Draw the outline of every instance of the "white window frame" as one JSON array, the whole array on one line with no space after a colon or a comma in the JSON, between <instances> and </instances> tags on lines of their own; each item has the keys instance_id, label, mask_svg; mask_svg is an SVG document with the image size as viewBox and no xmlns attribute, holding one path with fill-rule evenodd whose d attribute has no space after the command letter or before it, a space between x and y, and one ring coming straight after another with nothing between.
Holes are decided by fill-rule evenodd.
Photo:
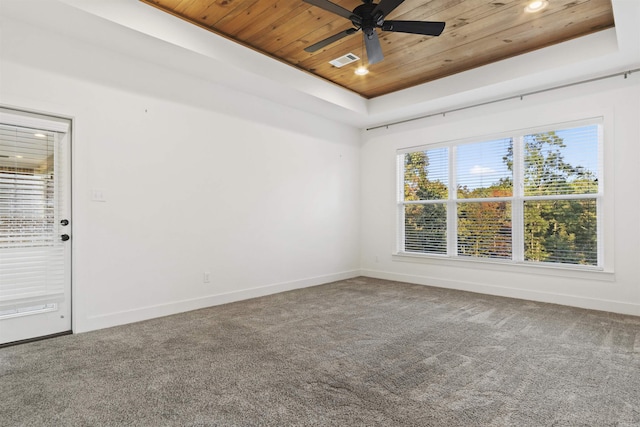
<instances>
[{"instance_id":1,"label":"white window frame","mask_svg":"<svg viewBox=\"0 0 640 427\"><path fill-rule=\"evenodd\" d=\"M589 272L605 272L605 268L604 207L606 176L604 158L604 127L605 121L603 117L596 117L491 134L483 136L403 148L396 151L397 186L396 197L396 237L394 255L394 260L405 261L411 258L428 260L464 262L475 265L500 266L510 265L535 268L532 271L542 268L553 271L566 270ZM466 144L495 140L510 137L513 141L513 192L511 197L464 199L464 202L505 202L511 204L512 234L512 256L510 260L493 258L457 256L457 206L460 201L457 197L456 168L456 147ZM523 151L524 136L584 126L596 125L598 130L598 192L586 194L542 196L525 196L523 173L524 166ZM528 261L524 259L524 202L530 200L567 200L569 199L592 199L596 201L597 223L597 265L585 265L536 261ZM404 154L435 149L444 147L449 149L448 161L449 197L445 200L404 201ZM405 251L405 206L412 204L447 204L447 255Z\"/></svg>"}]
</instances>

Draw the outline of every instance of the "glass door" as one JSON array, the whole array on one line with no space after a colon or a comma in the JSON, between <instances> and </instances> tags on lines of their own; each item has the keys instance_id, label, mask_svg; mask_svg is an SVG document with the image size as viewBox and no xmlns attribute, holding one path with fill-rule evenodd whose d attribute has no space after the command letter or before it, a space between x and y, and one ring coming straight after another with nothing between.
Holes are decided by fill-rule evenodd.
<instances>
[{"instance_id":1,"label":"glass door","mask_svg":"<svg viewBox=\"0 0 640 427\"><path fill-rule=\"evenodd\" d=\"M0 109L0 345L8 343L67 332L71 330L71 248L69 122L30 115L12 114Z\"/></svg>"}]
</instances>

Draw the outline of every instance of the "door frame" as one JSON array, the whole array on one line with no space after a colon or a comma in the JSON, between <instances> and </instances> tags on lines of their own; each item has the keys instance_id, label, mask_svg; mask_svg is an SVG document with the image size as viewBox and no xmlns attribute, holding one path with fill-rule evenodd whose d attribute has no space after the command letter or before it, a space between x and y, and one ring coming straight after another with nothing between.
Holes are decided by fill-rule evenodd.
<instances>
[{"instance_id":1,"label":"door frame","mask_svg":"<svg viewBox=\"0 0 640 427\"><path fill-rule=\"evenodd\" d=\"M0 104L0 112L4 112L18 116L51 119L52 121L61 120L68 123L68 129L66 133L68 151L66 154L65 172L67 176L66 188L69 193L65 195L68 199L68 208L67 217L69 220L68 232L72 238L66 243L68 245L65 263L68 265L68 295L64 295L68 300L69 330L50 334L13 341L5 343L0 343L0 348L67 335L73 334L76 329L76 293L74 283L74 264L75 260L74 241L74 232L75 228L74 223L75 212L74 207L74 141L75 120L74 117L61 114L53 113L3 104Z\"/></svg>"}]
</instances>

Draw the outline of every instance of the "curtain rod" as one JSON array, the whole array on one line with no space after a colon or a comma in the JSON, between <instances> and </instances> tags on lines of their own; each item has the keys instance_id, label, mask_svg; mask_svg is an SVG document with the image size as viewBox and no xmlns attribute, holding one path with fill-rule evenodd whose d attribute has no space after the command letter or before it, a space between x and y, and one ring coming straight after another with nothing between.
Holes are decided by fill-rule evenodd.
<instances>
[{"instance_id":1,"label":"curtain rod","mask_svg":"<svg viewBox=\"0 0 640 427\"><path fill-rule=\"evenodd\" d=\"M374 130L396 125L424 119L437 116L444 116L447 114L502 102L515 99L522 99L525 97L566 88L598 81L620 76L624 76L625 79L633 73L640 71L640 68L630 70L611 74L580 81L556 86L539 90L492 100L443 111L437 113L433 113L412 118L366 128L366 131Z\"/></svg>"}]
</instances>

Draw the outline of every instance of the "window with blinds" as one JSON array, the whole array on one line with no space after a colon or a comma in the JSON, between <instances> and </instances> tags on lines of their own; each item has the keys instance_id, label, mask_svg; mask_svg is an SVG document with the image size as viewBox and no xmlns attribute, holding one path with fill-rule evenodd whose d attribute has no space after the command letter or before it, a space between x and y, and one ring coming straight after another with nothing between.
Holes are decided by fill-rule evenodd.
<instances>
[{"instance_id":1,"label":"window with blinds","mask_svg":"<svg viewBox=\"0 0 640 427\"><path fill-rule=\"evenodd\" d=\"M65 282L65 247L60 241L59 224L64 203L58 190L65 178L59 163L61 156L58 140L63 133L38 127L19 126L0 122L0 317L17 315L41 306L48 311L57 299L63 297ZM55 124L54 128L66 129L65 125ZM37 125L37 120L26 117L25 122L34 121ZM0 119L4 119L4 115L0 114Z\"/></svg>"},{"instance_id":2,"label":"window with blinds","mask_svg":"<svg viewBox=\"0 0 640 427\"><path fill-rule=\"evenodd\" d=\"M403 191L404 211L405 250L409 252L423 252L441 254L447 254L447 208L446 201L448 197L448 148L438 148L436 149L413 152L405 154L402 160L404 169Z\"/></svg>"},{"instance_id":3,"label":"window with blinds","mask_svg":"<svg viewBox=\"0 0 640 427\"><path fill-rule=\"evenodd\" d=\"M0 182L0 248L51 246L53 242L54 214L55 203L54 196L54 174L52 162L54 155L54 137L52 132L0 125Z\"/></svg>"},{"instance_id":4,"label":"window with blinds","mask_svg":"<svg viewBox=\"0 0 640 427\"><path fill-rule=\"evenodd\" d=\"M598 119L559 127L554 126L532 132L514 132L510 136L476 142L453 143L398 151L399 181L402 185L398 193L398 252L526 262L595 266L602 266L601 241L598 237L598 219L602 209L601 162L602 125Z\"/></svg>"}]
</instances>

